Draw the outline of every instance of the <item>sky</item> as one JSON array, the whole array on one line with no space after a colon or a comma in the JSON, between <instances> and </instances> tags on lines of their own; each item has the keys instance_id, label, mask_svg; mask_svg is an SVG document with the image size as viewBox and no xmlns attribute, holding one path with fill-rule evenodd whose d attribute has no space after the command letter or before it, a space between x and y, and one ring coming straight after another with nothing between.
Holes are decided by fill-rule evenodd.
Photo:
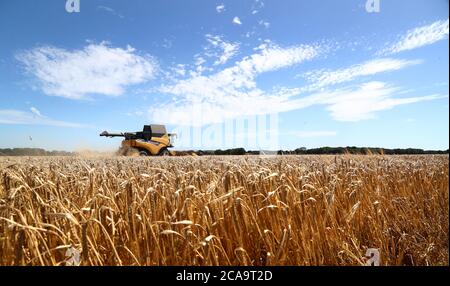
<instances>
[{"instance_id":1,"label":"sky","mask_svg":"<svg viewBox=\"0 0 450 286\"><path fill-rule=\"evenodd\" d=\"M175 143L176 149L211 149L241 147L248 149L294 149L299 147L348 146L437 149L449 149L449 32L448 1L444 0L354 0L332 1L269 0L227 1L199 0L69 0L0 0L0 148L27 147L72 151L84 149L111 150L118 147L121 140L98 137L101 131L140 131L144 124L165 124L169 132L178 133Z\"/></svg>"}]
</instances>

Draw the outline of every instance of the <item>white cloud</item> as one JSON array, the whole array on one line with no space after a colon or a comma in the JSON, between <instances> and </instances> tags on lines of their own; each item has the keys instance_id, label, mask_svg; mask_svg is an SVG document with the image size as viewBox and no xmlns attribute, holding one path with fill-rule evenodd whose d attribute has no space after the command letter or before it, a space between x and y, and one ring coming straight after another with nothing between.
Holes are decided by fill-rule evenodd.
<instances>
[{"instance_id":1,"label":"white cloud","mask_svg":"<svg viewBox=\"0 0 450 286\"><path fill-rule=\"evenodd\" d=\"M294 65L313 58L319 55L322 47L317 46L303 45L294 46L287 48L282 48L276 45L270 43L268 44L264 44L258 47L259 53L254 54L249 57L243 58L245 59L237 64L243 70L247 72L251 71L257 74L275 70L285 67Z\"/></svg>"},{"instance_id":2,"label":"white cloud","mask_svg":"<svg viewBox=\"0 0 450 286\"><path fill-rule=\"evenodd\" d=\"M204 64L207 61L201 56L199 55L195 57L195 63L193 63L197 66L200 66Z\"/></svg>"},{"instance_id":3,"label":"white cloud","mask_svg":"<svg viewBox=\"0 0 450 286\"><path fill-rule=\"evenodd\" d=\"M122 19L124 18L124 16L118 13L113 9L109 7L105 6L101 6L101 5L97 7L100 10L102 10L112 14L113 15L118 17Z\"/></svg>"},{"instance_id":4,"label":"white cloud","mask_svg":"<svg viewBox=\"0 0 450 286\"><path fill-rule=\"evenodd\" d=\"M411 30L407 31L406 35L402 36L399 41L385 49L380 52L380 54L391 54L413 49L432 44L436 42L447 38L449 34L449 19L445 20L440 20L432 23L432 24L415 28Z\"/></svg>"},{"instance_id":5,"label":"white cloud","mask_svg":"<svg viewBox=\"0 0 450 286\"><path fill-rule=\"evenodd\" d=\"M251 31L253 32L246 32L244 35L244 37L249 38L255 34L255 31Z\"/></svg>"},{"instance_id":6,"label":"white cloud","mask_svg":"<svg viewBox=\"0 0 450 286\"><path fill-rule=\"evenodd\" d=\"M168 74L170 79L175 75L181 77L188 75L191 77L196 77L201 75L206 72L213 72L216 67L225 64L239 52L240 43L236 42L231 42L224 39L224 36L218 35L206 34L205 37L207 44L202 47L202 52L194 55L194 62L190 65L181 65L179 64L174 67L168 68L173 72Z\"/></svg>"},{"instance_id":7,"label":"white cloud","mask_svg":"<svg viewBox=\"0 0 450 286\"><path fill-rule=\"evenodd\" d=\"M186 66L183 64L177 64L176 66L171 68L172 72L174 72L176 75L181 76L185 76L186 72Z\"/></svg>"},{"instance_id":8,"label":"white cloud","mask_svg":"<svg viewBox=\"0 0 450 286\"><path fill-rule=\"evenodd\" d=\"M32 113L40 117L42 117L41 113L40 112L37 108L33 107L30 108L30 109Z\"/></svg>"},{"instance_id":9,"label":"white cloud","mask_svg":"<svg viewBox=\"0 0 450 286\"><path fill-rule=\"evenodd\" d=\"M237 17L234 17L232 22L235 24L240 25L242 25L242 23L239 17L235 16Z\"/></svg>"},{"instance_id":10,"label":"white cloud","mask_svg":"<svg viewBox=\"0 0 450 286\"><path fill-rule=\"evenodd\" d=\"M379 73L399 70L422 62L418 60L404 60L388 58L378 59L372 60L346 68L331 71L323 70L305 73L304 77L313 84L304 89L308 90L312 90L331 85L347 82L356 79L357 77L374 75Z\"/></svg>"},{"instance_id":11,"label":"white cloud","mask_svg":"<svg viewBox=\"0 0 450 286\"><path fill-rule=\"evenodd\" d=\"M356 85L331 89L333 85L349 82L359 77L374 75L383 72L396 71L412 65L418 64L422 61L385 58L372 60L348 67L336 70L329 70L306 73L306 79L311 83L304 87L279 87L275 89L265 91L259 88L256 80L259 75L299 64L317 57L328 52L330 46L324 45L302 45L287 47L281 47L269 41L266 41L254 50L254 54L243 58L232 66L206 76L199 73L190 73L189 77L161 87L157 91L167 95L167 100L159 105L150 107L148 114L149 120L164 120L165 124L200 126L249 116L278 113L303 109L313 106L321 106L328 111L333 120L352 122L374 118L378 112L402 105L439 99L449 96L435 95L408 97L404 96L408 91L379 81L371 81ZM325 135L319 133L315 134L299 133L304 136ZM396 97L402 93L403 97Z\"/></svg>"},{"instance_id":12,"label":"white cloud","mask_svg":"<svg viewBox=\"0 0 450 286\"><path fill-rule=\"evenodd\" d=\"M234 43L228 42L223 40L223 37L219 36L214 36L207 33L206 38L209 44L211 45L212 49L207 48L207 55L218 58L214 63L214 65L219 65L224 64L238 52L239 48L239 43ZM217 49L221 51L218 52L214 51Z\"/></svg>"},{"instance_id":13,"label":"white cloud","mask_svg":"<svg viewBox=\"0 0 450 286\"><path fill-rule=\"evenodd\" d=\"M336 136L338 132L334 131L291 131L290 134L300 138L310 138L323 137Z\"/></svg>"},{"instance_id":14,"label":"white cloud","mask_svg":"<svg viewBox=\"0 0 450 286\"><path fill-rule=\"evenodd\" d=\"M269 28L270 27L270 23L266 21L261 20L257 23L260 25L266 27L264 28Z\"/></svg>"},{"instance_id":15,"label":"white cloud","mask_svg":"<svg viewBox=\"0 0 450 286\"><path fill-rule=\"evenodd\" d=\"M44 93L48 95L65 97L72 99L83 99L92 94L100 94L110 96L119 96L124 94L126 86L143 83L153 78L158 69L156 61L150 56L146 55L138 55L133 47L128 46L126 49L109 47L105 42L100 44L90 44L82 49L72 51L49 46L38 47L20 54L15 57L24 64L27 71L36 77Z\"/></svg>"},{"instance_id":16,"label":"white cloud","mask_svg":"<svg viewBox=\"0 0 450 286\"><path fill-rule=\"evenodd\" d=\"M62 121L52 119L42 115L36 108L32 107L30 112L28 112L17 110L8 109L0 110L0 124L12 124L35 125L42 125L63 127L78 128L87 127L81 124Z\"/></svg>"},{"instance_id":17,"label":"white cloud","mask_svg":"<svg viewBox=\"0 0 450 286\"><path fill-rule=\"evenodd\" d=\"M161 46L166 49L170 49L171 48L173 44L172 40L165 38L164 38L162 42Z\"/></svg>"},{"instance_id":18,"label":"white cloud","mask_svg":"<svg viewBox=\"0 0 450 286\"><path fill-rule=\"evenodd\" d=\"M377 112L394 108L396 106L447 98L449 95L432 95L416 97L410 97L394 98L395 94L402 92L400 88L391 87L382 82L370 82L355 86L329 91L311 94L296 99L295 93L266 94L255 87L245 91L233 87L222 93L220 86L214 86L214 82L203 78L182 86L178 86L172 91L179 94L184 91L191 95L190 100L182 100L150 110L149 114L152 120L166 118L167 123L178 125L190 125L199 126L252 115L269 114L298 110L313 106L324 106L334 120L348 122L355 122L374 118ZM198 95L201 99L191 99Z\"/></svg>"},{"instance_id":19,"label":"white cloud","mask_svg":"<svg viewBox=\"0 0 450 286\"><path fill-rule=\"evenodd\" d=\"M176 101L169 104L151 108L150 114L154 120L164 118L171 124L185 123L195 125L201 125L218 122L244 115L270 113L274 104L287 95L266 96L256 85L255 79L260 74L295 65L318 56L322 47L302 45L284 48L271 44L267 44L260 47L258 52L237 62L232 66L209 76L195 75L187 79L177 81L175 84L161 87L159 91L176 97ZM192 122L193 115L202 113L202 117L197 122ZM202 110L196 110L200 104Z\"/></svg>"},{"instance_id":20,"label":"white cloud","mask_svg":"<svg viewBox=\"0 0 450 286\"><path fill-rule=\"evenodd\" d=\"M195 71L189 71L189 75L190 74L193 76L202 74L205 71L211 71L211 68L206 67L203 65L207 62L205 58L203 57L206 55L202 55L198 54L194 56L194 61Z\"/></svg>"},{"instance_id":21,"label":"white cloud","mask_svg":"<svg viewBox=\"0 0 450 286\"><path fill-rule=\"evenodd\" d=\"M376 112L390 109L396 106L444 98L449 96L435 95L417 97L395 98L393 96L401 91L399 88L391 87L382 82L372 81L360 85L355 87L344 88L329 92L324 92L315 94L296 100L291 100L290 104L300 109L306 107L314 105L325 105L334 120L352 122L374 118Z\"/></svg>"},{"instance_id":22,"label":"white cloud","mask_svg":"<svg viewBox=\"0 0 450 286\"><path fill-rule=\"evenodd\" d=\"M225 5L223 4L219 4L221 5L216 6L216 11L219 13L221 13L225 11L226 9L225 10Z\"/></svg>"},{"instance_id":23,"label":"white cloud","mask_svg":"<svg viewBox=\"0 0 450 286\"><path fill-rule=\"evenodd\" d=\"M252 15L254 15L258 13L260 9L264 8L265 5L263 1L259 0L255 0L253 4L252 5L252 10L251 8L252 12L251 11Z\"/></svg>"}]
</instances>

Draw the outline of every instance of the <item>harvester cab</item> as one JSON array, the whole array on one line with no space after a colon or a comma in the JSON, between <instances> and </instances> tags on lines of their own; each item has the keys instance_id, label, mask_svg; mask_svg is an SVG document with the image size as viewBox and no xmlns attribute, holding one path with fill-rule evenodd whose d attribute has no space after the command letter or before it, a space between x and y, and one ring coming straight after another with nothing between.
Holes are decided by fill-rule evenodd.
<instances>
[{"instance_id":1,"label":"harvester cab","mask_svg":"<svg viewBox=\"0 0 450 286\"><path fill-rule=\"evenodd\" d=\"M141 156L169 156L171 153L168 148L173 147L172 142L172 138L177 135L173 133L167 133L165 125L159 125L153 124L151 125L145 125L142 132L140 131L136 132L110 133L107 131L103 131L99 136L110 137L124 137L124 139L119 150L119 154L126 155L138 154Z\"/></svg>"}]
</instances>

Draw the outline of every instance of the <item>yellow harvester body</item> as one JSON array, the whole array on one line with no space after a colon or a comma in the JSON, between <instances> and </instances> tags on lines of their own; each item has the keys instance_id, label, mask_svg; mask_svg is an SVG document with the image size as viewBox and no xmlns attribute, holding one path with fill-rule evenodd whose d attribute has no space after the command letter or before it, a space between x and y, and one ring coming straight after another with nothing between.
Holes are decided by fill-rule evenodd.
<instances>
[{"instance_id":1,"label":"yellow harvester body","mask_svg":"<svg viewBox=\"0 0 450 286\"><path fill-rule=\"evenodd\" d=\"M141 151L146 151L150 155L169 155L167 154L161 154L164 148L166 149L171 146L170 143L170 137L166 134L162 137L151 137L150 141L145 141L141 139L126 139L122 141L122 147L125 151L128 148L133 148L139 151L142 156Z\"/></svg>"}]
</instances>

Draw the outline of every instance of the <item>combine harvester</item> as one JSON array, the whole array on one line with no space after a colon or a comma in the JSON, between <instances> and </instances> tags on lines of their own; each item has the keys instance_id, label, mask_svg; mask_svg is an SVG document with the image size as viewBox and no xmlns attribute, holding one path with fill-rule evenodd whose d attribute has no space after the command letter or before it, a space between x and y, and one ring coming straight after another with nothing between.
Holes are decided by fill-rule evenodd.
<instances>
[{"instance_id":1,"label":"combine harvester","mask_svg":"<svg viewBox=\"0 0 450 286\"><path fill-rule=\"evenodd\" d=\"M110 137L122 137L126 138L122 142L119 152L120 155L128 155L139 154L139 156L168 156L175 155L174 151L169 151L169 148L173 147L171 138L177 135L173 133L167 133L165 125L158 125L154 124L152 125L144 125L143 132L110 133L107 131L103 131L99 136Z\"/></svg>"}]
</instances>

